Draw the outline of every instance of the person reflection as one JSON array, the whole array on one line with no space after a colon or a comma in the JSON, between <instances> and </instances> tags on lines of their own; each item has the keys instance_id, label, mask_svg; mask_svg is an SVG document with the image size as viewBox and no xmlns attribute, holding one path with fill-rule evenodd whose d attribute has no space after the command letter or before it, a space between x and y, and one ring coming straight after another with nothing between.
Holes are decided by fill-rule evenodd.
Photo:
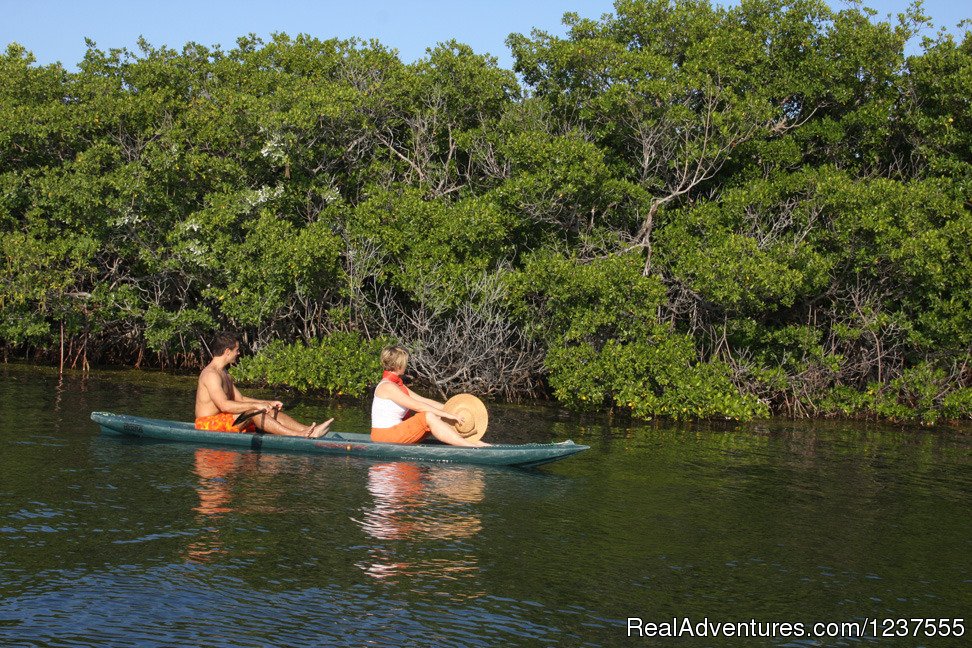
<instances>
[{"instance_id":1,"label":"person reflection","mask_svg":"<svg viewBox=\"0 0 972 648\"><path fill-rule=\"evenodd\" d=\"M200 448L195 451L195 472L200 481L197 491L199 498L199 504L194 510L203 515L209 516L227 513L232 510L229 506L230 496L228 478L238 467L241 455L238 451L230 451Z\"/></svg>"},{"instance_id":2,"label":"person reflection","mask_svg":"<svg viewBox=\"0 0 972 648\"><path fill-rule=\"evenodd\" d=\"M195 473L198 479L197 491L199 503L193 510L205 518L214 518L233 511L229 505L231 497L228 480L233 471L237 469L241 455L236 451L218 450L206 448L199 448L195 450L194 463ZM186 547L186 559L192 562L208 562L223 551L218 527L212 526Z\"/></svg>"},{"instance_id":3,"label":"person reflection","mask_svg":"<svg viewBox=\"0 0 972 648\"><path fill-rule=\"evenodd\" d=\"M274 474L280 471L279 457L207 448L197 448L194 457L194 471L198 480L197 492L199 500L198 505L193 509L208 526L205 534L187 546L187 559L197 562L206 562L225 551L220 536L219 524L221 517L240 509L240 503L233 503L233 481L240 476L256 477L262 474ZM252 498L244 505L246 512L275 512L277 508L269 503L252 502ZM274 496L272 489L261 488L257 491L273 500Z\"/></svg>"},{"instance_id":4,"label":"person reflection","mask_svg":"<svg viewBox=\"0 0 972 648\"><path fill-rule=\"evenodd\" d=\"M484 500L485 479L482 470L474 467L455 468L436 466L421 466L400 461L369 466L368 489L374 500L372 505L365 509L359 524L370 537L384 542L373 547L369 552L371 560L357 564L369 575L381 581L398 577L431 575L437 577L454 578L477 571L477 558L459 546L451 545L455 558L427 558L429 541L467 540L479 533L482 527L481 518L474 505Z\"/></svg>"}]
</instances>

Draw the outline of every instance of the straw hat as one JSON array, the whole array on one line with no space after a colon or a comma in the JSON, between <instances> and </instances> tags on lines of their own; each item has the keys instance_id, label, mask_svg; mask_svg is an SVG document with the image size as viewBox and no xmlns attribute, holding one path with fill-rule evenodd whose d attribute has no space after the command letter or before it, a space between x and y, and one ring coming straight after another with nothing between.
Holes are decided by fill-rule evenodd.
<instances>
[{"instance_id":1,"label":"straw hat","mask_svg":"<svg viewBox=\"0 0 972 648\"><path fill-rule=\"evenodd\" d=\"M471 440L479 440L485 434L488 423L488 414L485 406L480 399L470 394L464 393L451 397L444 405L444 411L464 417L465 421L462 425L454 425L456 431L465 438Z\"/></svg>"}]
</instances>

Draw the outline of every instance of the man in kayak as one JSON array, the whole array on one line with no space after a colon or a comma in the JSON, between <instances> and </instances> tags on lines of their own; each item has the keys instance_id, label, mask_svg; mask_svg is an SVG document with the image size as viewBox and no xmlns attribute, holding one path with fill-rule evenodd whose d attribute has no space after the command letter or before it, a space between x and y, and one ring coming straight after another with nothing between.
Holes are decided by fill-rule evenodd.
<instances>
[{"instance_id":1,"label":"man in kayak","mask_svg":"<svg viewBox=\"0 0 972 648\"><path fill-rule=\"evenodd\" d=\"M283 404L279 401L268 401L246 397L241 394L226 368L235 362L239 355L239 341L230 333L220 333L213 341L211 349L214 358L202 371L198 380L195 405L195 425L196 429L230 432L252 432L259 429L272 434L318 438L326 433L333 418L319 424L304 425L281 411ZM239 414L257 412L255 416L240 425L232 424Z\"/></svg>"},{"instance_id":2,"label":"man in kayak","mask_svg":"<svg viewBox=\"0 0 972 648\"><path fill-rule=\"evenodd\" d=\"M376 442L411 444L417 443L430 433L438 440L449 445L472 447L482 447L490 445L477 440L473 441L464 438L453 425L465 423L463 417L445 411L443 403L422 397L405 386L402 380L409 356L406 350L396 346L389 346L382 349L381 358L383 376L376 388L372 406L372 422L371 439Z\"/></svg>"}]
</instances>

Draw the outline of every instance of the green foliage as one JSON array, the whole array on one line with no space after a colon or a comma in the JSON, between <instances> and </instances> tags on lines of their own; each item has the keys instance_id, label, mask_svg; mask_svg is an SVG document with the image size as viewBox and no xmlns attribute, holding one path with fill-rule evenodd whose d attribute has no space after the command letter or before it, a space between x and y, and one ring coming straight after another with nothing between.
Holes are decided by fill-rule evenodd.
<instances>
[{"instance_id":1,"label":"green foliage","mask_svg":"<svg viewBox=\"0 0 972 648\"><path fill-rule=\"evenodd\" d=\"M968 387L961 387L947 394L942 401L941 414L945 419L972 419L972 388Z\"/></svg>"},{"instance_id":2,"label":"green foliage","mask_svg":"<svg viewBox=\"0 0 972 648\"><path fill-rule=\"evenodd\" d=\"M452 307L469 298L462 286L466 277L481 274L493 268L509 250L507 238L512 219L492 203L479 198L469 198L452 202L424 200L417 191L405 191L400 193L382 192L357 207L347 220L347 232L356 244L375 246L380 252L383 261L377 271L377 278L409 295L424 298Z\"/></svg>"},{"instance_id":3,"label":"green foliage","mask_svg":"<svg viewBox=\"0 0 972 648\"><path fill-rule=\"evenodd\" d=\"M972 389L965 387L956 389L948 383L946 373L925 362L904 371L901 376L887 384L871 383L864 392L845 387L833 387L820 404L821 412L863 417L871 416L894 421L915 421L930 425L944 419L972 419Z\"/></svg>"},{"instance_id":4,"label":"green foliage","mask_svg":"<svg viewBox=\"0 0 972 648\"><path fill-rule=\"evenodd\" d=\"M808 239L820 217L816 186L826 174L798 173L767 179L748 181L743 187L729 189L716 201L706 201L667 215L658 247L659 259L702 298L726 312L739 316L765 312L790 307L800 299L816 294L828 284L834 261Z\"/></svg>"},{"instance_id":5,"label":"green foliage","mask_svg":"<svg viewBox=\"0 0 972 648\"><path fill-rule=\"evenodd\" d=\"M0 56L0 338L4 353L55 358L63 336L70 356L107 362L198 366L206 338L224 327L238 330L259 353L237 368L241 379L356 394L373 374L380 339L394 338L414 347L426 381L517 396L544 390L577 409L609 407L639 416L750 418L769 414L874 416L927 422L970 417L972 337L972 35L926 37L921 54L905 57L904 44L929 26L916 5L888 22L855 5L835 10L822 0L748 0L729 7L701 0L617 0L613 13L595 19L565 14L566 35L512 34L513 71L453 40L439 44L409 65L381 43L276 34L267 42L248 36L226 50L189 44L178 50L141 41L135 51L89 48L77 70L37 65L25 48L11 43Z\"/></svg>"},{"instance_id":6,"label":"green foliage","mask_svg":"<svg viewBox=\"0 0 972 648\"><path fill-rule=\"evenodd\" d=\"M639 254L615 255L587 262L564 257L551 251L543 251L525 258L524 269L514 281L514 302L522 304L521 316L536 324L535 334L548 336L550 342L602 341L611 338L634 338L654 330L658 307L663 303L665 295L664 287L657 277L645 277L641 272L642 262Z\"/></svg>"},{"instance_id":7,"label":"green foliage","mask_svg":"<svg viewBox=\"0 0 972 648\"><path fill-rule=\"evenodd\" d=\"M543 336L548 348L545 363L555 398L576 409L595 409L610 405L645 420L659 415L675 418L702 418L721 417L743 419L768 415L767 407L756 398L742 393L733 383L728 366L716 360L700 361L691 336L674 332L668 325L658 322L658 310L665 300L664 288L657 278L643 276L641 255L614 256L584 264L558 256L539 254L529 259L518 287L533 307L528 317L541 324L535 334Z\"/></svg>"},{"instance_id":8,"label":"green foliage","mask_svg":"<svg viewBox=\"0 0 972 648\"><path fill-rule=\"evenodd\" d=\"M719 361L699 362L695 354L689 337L673 334L654 338L641 342L618 343L612 339L599 350L588 344L549 349L546 364L551 373L550 383L558 400L571 407L583 410L610 406L646 420L659 415L677 419L698 418L722 418L746 420L770 415L767 406L754 396L743 393L732 383L730 367Z\"/></svg>"},{"instance_id":9,"label":"green foliage","mask_svg":"<svg viewBox=\"0 0 972 648\"><path fill-rule=\"evenodd\" d=\"M313 390L336 396L348 395L354 397L361 397L368 386L376 384L381 377L380 354L381 348L389 342L385 339L366 340L356 333L336 332L307 344L300 343L288 344L275 340L252 357L242 357L232 371L233 377L240 381L277 386L289 386L304 391Z\"/></svg>"}]
</instances>

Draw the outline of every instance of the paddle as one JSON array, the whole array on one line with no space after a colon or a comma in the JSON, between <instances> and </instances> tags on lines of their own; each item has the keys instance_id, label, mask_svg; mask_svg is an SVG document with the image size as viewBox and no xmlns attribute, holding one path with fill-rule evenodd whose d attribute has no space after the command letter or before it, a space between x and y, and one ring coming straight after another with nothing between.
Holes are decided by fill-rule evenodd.
<instances>
[{"instance_id":1,"label":"paddle","mask_svg":"<svg viewBox=\"0 0 972 648\"><path fill-rule=\"evenodd\" d=\"M238 426L243 423L257 415L266 412L262 409L247 412L243 412L236 417L233 422L233 426Z\"/></svg>"}]
</instances>

